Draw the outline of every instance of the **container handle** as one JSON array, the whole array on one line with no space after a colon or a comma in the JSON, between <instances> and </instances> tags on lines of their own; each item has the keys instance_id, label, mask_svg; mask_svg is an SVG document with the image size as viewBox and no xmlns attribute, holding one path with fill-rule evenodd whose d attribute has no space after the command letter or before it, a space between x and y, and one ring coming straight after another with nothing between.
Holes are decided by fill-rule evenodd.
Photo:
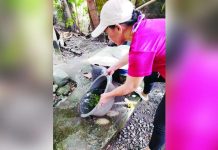
<instances>
[{"instance_id":1,"label":"container handle","mask_svg":"<svg viewBox=\"0 0 218 150\"><path fill-rule=\"evenodd\" d=\"M110 75L106 74L107 77L110 83L112 83L112 75Z\"/></svg>"}]
</instances>

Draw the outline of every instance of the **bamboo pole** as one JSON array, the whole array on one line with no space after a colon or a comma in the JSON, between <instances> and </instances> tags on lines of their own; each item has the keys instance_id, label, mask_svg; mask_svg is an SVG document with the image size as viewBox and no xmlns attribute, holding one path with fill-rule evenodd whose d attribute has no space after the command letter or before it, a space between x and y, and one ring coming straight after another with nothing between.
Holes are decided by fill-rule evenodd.
<instances>
[{"instance_id":1,"label":"bamboo pole","mask_svg":"<svg viewBox=\"0 0 218 150\"><path fill-rule=\"evenodd\" d=\"M137 8L136 9L136 10L140 10L142 8L155 2L157 1L155 0L151 0L142 5Z\"/></svg>"}]
</instances>

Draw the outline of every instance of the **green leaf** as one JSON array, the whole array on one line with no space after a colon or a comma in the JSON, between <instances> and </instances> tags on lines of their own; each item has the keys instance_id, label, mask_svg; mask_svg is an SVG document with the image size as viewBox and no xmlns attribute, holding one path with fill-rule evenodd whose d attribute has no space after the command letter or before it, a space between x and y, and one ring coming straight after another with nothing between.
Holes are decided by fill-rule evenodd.
<instances>
[{"instance_id":1,"label":"green leaf","mask_svg":"<svg viewBox=\"0 0 218 150\"><path fill-rule=\"evenodd\" d=\"M74 24L74 20L72 19L68 19L70 18L67 19L65 24L67 28L72 26Z\"/></svg>"}]
</instances>

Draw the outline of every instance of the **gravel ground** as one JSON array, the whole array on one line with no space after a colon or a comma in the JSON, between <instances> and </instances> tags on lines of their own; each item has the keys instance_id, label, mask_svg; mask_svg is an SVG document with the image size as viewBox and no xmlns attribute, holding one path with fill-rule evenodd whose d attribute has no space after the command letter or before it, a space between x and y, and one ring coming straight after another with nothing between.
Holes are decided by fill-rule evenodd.
<instances>
[{"instance_id":1,"label":"gravel ground","mask_svg":"<svg viewBox=\"0 0 218 150\"><path fill-rule=\"evenodd\" d=\"M160 102L165 90L165 84L161 83L154 83L152 90L149 95L149 99L146 103L146 101L142 101L135 110L125 128L123 128L117 136L113 139L109 145L108 144L107 150L139 150L143 149L148 145L153 129L153 120L157 107Z\"/></svg>"}]
</instances>

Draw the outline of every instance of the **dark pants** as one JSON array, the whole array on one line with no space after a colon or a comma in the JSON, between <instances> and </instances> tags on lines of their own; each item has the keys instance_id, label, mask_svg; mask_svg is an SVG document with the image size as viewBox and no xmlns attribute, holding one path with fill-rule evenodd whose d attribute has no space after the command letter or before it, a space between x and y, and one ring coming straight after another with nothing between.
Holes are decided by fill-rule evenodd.
<instances>
[{"instance_id":1,"label":"dark pants","mask_svg":"<svg viewBox=\"0 0 218 150\"><path fill-rule=\"evenodd\" d=\"M161 101L156 111L153 124L154 124L154 127L151 139L149 144L149 148L152 150L161 150L161 149L165 142L165 94ZM152 85L152 83L157 82L165 82L165 79L160 76L159 73L155 72L154 72L149 76L144 77L144 88L143 92L146 94L147 94L151 91Z\"/></svg>"},{"instance_id":2,"label":"dark pants","mask_svg":"<svg viewBox=\"0 0 218 150\"><path fill-rule=\"evenodd\" d=\"M144 88L143 93L148 94L150 92L152 87L152 83L157 82L165 82L165 79L164 78L160 76L158 72L154 72L149 76L144 77L143 82L144 80Z\"/></svg>"},{"instance_id":3,"label":"dark pants","mask_svg":"<svg viewBox=\"0 0 218 150\"><path fill-rule=\"evenodd\" d=\"M149 144L149 148L152 150L161 150L161 149L165 142L165 94L161 101L156 111L156 112L153 124L154 124L154 127L151 139Z\"/></svg>"}]
</instances>

